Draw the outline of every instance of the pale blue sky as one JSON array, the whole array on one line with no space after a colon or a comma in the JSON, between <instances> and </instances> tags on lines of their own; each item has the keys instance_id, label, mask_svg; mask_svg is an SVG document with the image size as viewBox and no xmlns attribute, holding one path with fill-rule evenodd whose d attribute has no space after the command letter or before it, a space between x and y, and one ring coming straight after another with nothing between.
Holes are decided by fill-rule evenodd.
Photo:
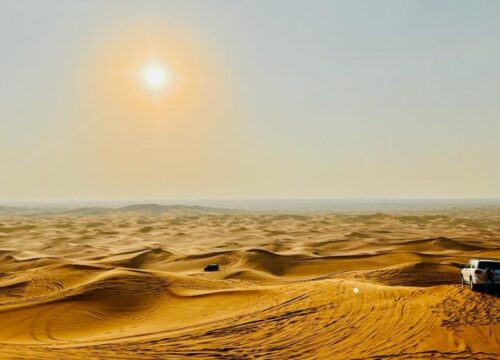
<instances>
[{"instance_id":1,"label":"pale blue sky","mask_svg":"<svg viewBox=\"0 0 500 360\"><path fill-rule=\"evenodd\" d=\"M500 82L500 1L214 1L5 1L0 2L0 198L5 200L274 197L500 197L500 112L497 99ZM99 74L100 53L118 43L125 44L136 29L150 29L155 39L179 37L190 48L196 48L193 64L214 63L214 74L198 77L208 91L206 100L188 101L173 113L145 114L130 109L131 103L108 92L110 107L91 98L102 89L86 84L89 74ZM186 120L186 129L171 125L174 118ZM153 129L151 117L166 123ZM126 125L134 120L144 125Z\"/></svg>"}]
</instances>

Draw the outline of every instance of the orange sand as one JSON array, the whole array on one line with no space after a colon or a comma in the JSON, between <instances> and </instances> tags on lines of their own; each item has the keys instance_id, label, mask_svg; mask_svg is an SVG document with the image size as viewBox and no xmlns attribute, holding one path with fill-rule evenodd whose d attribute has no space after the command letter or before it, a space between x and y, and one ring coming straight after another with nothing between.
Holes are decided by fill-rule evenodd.
<instances>
[{"instance_id":1,"label":"orange sand","mask_svg":"<svg viewBox=\"0 0 500 360\"><path fill-rule=\"evenodd\" d=\"M500 211L473 211L443 215L346 215L334 214L292 215L215 211L199 208L143 206L114 210L99 208L26 215L16 213L0 215L0 357L10 359L175 359L179 358L364 359L466 358L491 359L500 357L500 298L483 292L474 293L459 284L459 265L474 257L500 258ZM219 262L222 271L215 273L203 273L203 266Z\"/></svg>"}]
</instances>

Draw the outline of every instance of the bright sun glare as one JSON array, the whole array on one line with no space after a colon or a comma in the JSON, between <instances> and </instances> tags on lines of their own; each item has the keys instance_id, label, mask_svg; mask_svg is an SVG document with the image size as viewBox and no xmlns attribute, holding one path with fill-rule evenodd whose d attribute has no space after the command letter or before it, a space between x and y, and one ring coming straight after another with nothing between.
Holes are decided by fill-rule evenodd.
<instances>
[{"instance_id":1,"label":"bright sun glare","mask_svg":"<svg viewBox=\"0 0 500 360\"><path fill-rule=\"evenodd\" d=\"M168 88L170 84L172 76L168 69L160 64L154 63L147 63L141 68L140 73L140 77L141 81L145 87L151 90L159 90Z\"/></svg>"}]
</instances>

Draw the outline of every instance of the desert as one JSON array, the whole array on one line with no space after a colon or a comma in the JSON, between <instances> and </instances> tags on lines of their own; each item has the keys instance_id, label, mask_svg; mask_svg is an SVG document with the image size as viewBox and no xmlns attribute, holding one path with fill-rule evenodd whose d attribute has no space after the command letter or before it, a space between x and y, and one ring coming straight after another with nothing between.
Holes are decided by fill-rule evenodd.
<instances>
[{"instance_id":1,"label":"desert","mask_svg":"<svg viewBox=\"0 0 500 360\"><path fill-rule=\"evenodd\" d=\"M114 208L85 208L51 211L3 207L0 214L0 357L7 359L176 359L180 358L275 359L414 359L418 358L493 359L500 357L500 300L497 292L472 290L460 284L460 267L471 258L499 259L500 209L471 209L442 212L288 213L228 210L191 206L165 206L145 204ZM215 263L220 265L220 271L204 272L204 266Z\"/></svg>"},{"instance_id":2,"label":"desert","mask_svg":"<svg viewBox=\"0 0 500 360\"><path fill-rule=\"evenodd\" d=\"M498 96L500 80L500 1L226 0L0 0L0 360L163 360L192 359L335 360L500 359L500 117Z\"/></svg>"}]
</instances>

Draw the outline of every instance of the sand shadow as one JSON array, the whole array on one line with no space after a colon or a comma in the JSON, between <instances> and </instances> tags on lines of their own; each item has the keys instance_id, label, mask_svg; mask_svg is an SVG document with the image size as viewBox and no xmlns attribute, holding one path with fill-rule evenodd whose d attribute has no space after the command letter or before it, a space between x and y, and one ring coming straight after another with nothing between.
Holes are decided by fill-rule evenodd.
<instances>
[{"instance_id":1,"label":"sand shadow","mask_svg":"<svg viewBox=\"0 0 500 360\"><path fill-rule=\"evenodd\" d=\"M495 285L493 286L489 286L480 288L478 292L495 297L500 298L500 287L499 285Z\"/></svg>"}]
</instances>

